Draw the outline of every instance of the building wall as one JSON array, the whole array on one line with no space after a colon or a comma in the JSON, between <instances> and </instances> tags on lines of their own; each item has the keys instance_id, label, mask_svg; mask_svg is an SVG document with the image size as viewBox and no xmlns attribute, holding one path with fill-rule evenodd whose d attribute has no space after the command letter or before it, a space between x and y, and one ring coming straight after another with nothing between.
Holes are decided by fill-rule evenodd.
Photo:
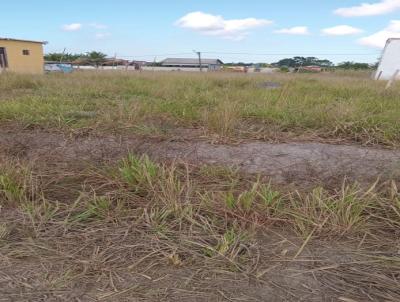
<instances>
[{"instance_id":1,"label":"building wall","mask_svg":"<svg viewBox=\"0 0 400 302\"><path fill-rule=\"evenodd\" d=\"M200 72L200 70L198 67L192 68L194 67L173 67L155 66L144 66L143 65L142 70L147 71L170 71L189 72ZM204 67L202 70L207 73L208 69Z\"/></svg>"},{"instance_id":2,"label":"building wall","mask_svg":"<svg viewBox=\"0 0 400 302\"><path fill-rule=\"evenodd\" d=\"M6 51L8 66L7 70L14 72L21 73L42 74L44 69L43 49L43 45L41 43L37 43L18 41L0 40L0 47L4 47ZM23 55L23 50L29 50L29 55Z\"/></svg>"},{"instance_id":3,"label":"building wall","mask_svg":"<svg viewBox=\"0 0 400 302\"><path fill-rule=\"evenodd\" d=\"M395 75L397 70L400 70L400 39L389 39L387 42L382 54L380 62L377 71L375 75L375 79L380 80L389 80ZM397 79L400 79L400 73L397 73Z\"/></svg>"}]
</instances>

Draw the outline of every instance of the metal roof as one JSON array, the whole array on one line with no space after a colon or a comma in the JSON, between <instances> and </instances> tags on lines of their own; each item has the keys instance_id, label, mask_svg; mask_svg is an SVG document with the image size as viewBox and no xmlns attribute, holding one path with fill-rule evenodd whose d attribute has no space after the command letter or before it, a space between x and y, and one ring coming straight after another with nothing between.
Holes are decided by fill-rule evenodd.
<instances>
[{"instance_id":1,"label":"metal roof","mask_svg":"<svg viewBox=\"0 0 400 302\"><path fill-rule=\"evenodd\" d=\"M0 37L0 40L11 41L15 41L24 42L35 43L46 44L49 42L45 41L36 41L30 40L20 39L8 38L4 38Z\"/></svg>"},{"instance_id":2,"label":"metal roof","mask_svg":"<svg viewBox=\"0 0 400 302\"><path fill-rule=\"evenodd\" d=\"M160 63L163 65L199 65L199 59L195 58L167 58ZM201 59L202 66L203 65L219 65L224 63L220 59L216 59Z\"/></svg>"}]
</instances>

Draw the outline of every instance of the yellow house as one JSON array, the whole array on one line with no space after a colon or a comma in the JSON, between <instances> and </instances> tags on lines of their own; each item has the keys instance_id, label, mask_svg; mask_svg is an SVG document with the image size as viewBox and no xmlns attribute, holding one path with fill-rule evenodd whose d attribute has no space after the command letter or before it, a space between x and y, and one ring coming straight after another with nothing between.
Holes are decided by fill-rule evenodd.
<instances>
[{"instance_id":1,"label":"yellow house","mask_svg":"<svg viewBox=\"0 0 400 302\"><path fill-rule=\"evenodd\" d=\"M3 38L0 37L0 72L5 70L13 72L21 73L42 74L44 70L43 45L47 42Z\"/></svg>"}]
</instances>

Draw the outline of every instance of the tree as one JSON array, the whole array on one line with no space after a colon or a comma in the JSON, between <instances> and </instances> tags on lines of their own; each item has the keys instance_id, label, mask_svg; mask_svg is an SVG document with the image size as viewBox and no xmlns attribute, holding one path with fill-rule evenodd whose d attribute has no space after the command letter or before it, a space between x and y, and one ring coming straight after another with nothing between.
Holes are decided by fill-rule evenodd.
<instances>
[{"instance_id":1,"label":"tree","mask_svg":"<svg viewBox=\"0 0 400 302\"><path fill-rule=\"evenodd\" d=\"M286 59L283 59L275 63L272 64L275 65L276 65L280 67L296 67L297 62L293 59L289 58L284 58Z\"/></svg>"},{"instance_id":2,"label":"tree","mask_svg":"<svg viewBox=\"0 0 400 302\"><path fill-rule=\"evenodd\" d=\"M94 51L88 52L81 58L89 63L96 66L97 67L106 61L106 59L107 55L101 52Z\"/></svg>"},{"instance_id":3,"label":"tree","mask_svg":"<svg viewBox=\"0 0 400 302\"><path fill-rule=\"evenodd\" d=\"M367 63L359 63L350 61L347 61L340 63L336 66L339 68L348 70L352 69L353 70L365 70L373 68L373 66L372 66Z\"/></svg>"},{"instance_id":4,"label":"tree","mask_svg":"<svg viewBox=\"0 0 400 302\"><path fill-rule=\"evenodd\" d=\"M44 60L47 61L66 62L70 62L74 61L78 58L82 56L82 54L61 53L54 52L56 53L49 53L44 55Z\"/></svg>"},{"instance_id":5,"label":"tree","mask_svg":"<svg viewBox=\"0 0 400 302\"><path fill-rule=\"evenodd\" d=\"M291 67L296 68L304 66L311 66L313 65L323 67L332 67L333 63L330 61L326 59L322 59L322 60L315 57L307 57L295 56L297 57L283 59L273 64L282 67Z\"/></svg>"},{"instance_id":6,"label":"tree","mask_svg":"<svg viewBox=\"0 0 400 302\"><path fill-rule=\"evenodd\" d=\"M317 65L323 67L332 67L335 65L332 62L326 59L322 59L324 60L317 60L315 65Z\"/></svg>"}]
</instances>

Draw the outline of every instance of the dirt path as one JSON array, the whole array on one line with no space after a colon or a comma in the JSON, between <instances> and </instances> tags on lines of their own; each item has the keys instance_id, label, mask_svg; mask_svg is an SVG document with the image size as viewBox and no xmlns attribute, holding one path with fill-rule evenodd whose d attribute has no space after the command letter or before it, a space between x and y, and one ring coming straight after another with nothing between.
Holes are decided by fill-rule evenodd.
<instances>
[{"instance_id":1,"label":"dirt path","mask_svg":"<svg viewBox=\"0 0 400 302\"><path fill-rule=\"evenodd\" d=\"M181 140L177 141L154 139L147 139L129 136L122 137L114 136L94 136L74 137L59 133L38 130L22 131L17 135L12 131L0 130L0 152L12 156L26 157L30 160L46 160L51 163L76 161L113 161L118 160L129 152L145 153L156 159L177 159L196 164L203 164L229 166L234 166L247 173L260 173L271 178L274 182L284 184L292 183L304 186L319 183L335 185L346 177L351 180L367 183L375 181L379 177L383 179L400 179L400 151L349 145L337 145L318 143L286 143L276 144L261 142L248 142L237 145L217 145L197 140Z\"/></svg>"}]
</instances>

